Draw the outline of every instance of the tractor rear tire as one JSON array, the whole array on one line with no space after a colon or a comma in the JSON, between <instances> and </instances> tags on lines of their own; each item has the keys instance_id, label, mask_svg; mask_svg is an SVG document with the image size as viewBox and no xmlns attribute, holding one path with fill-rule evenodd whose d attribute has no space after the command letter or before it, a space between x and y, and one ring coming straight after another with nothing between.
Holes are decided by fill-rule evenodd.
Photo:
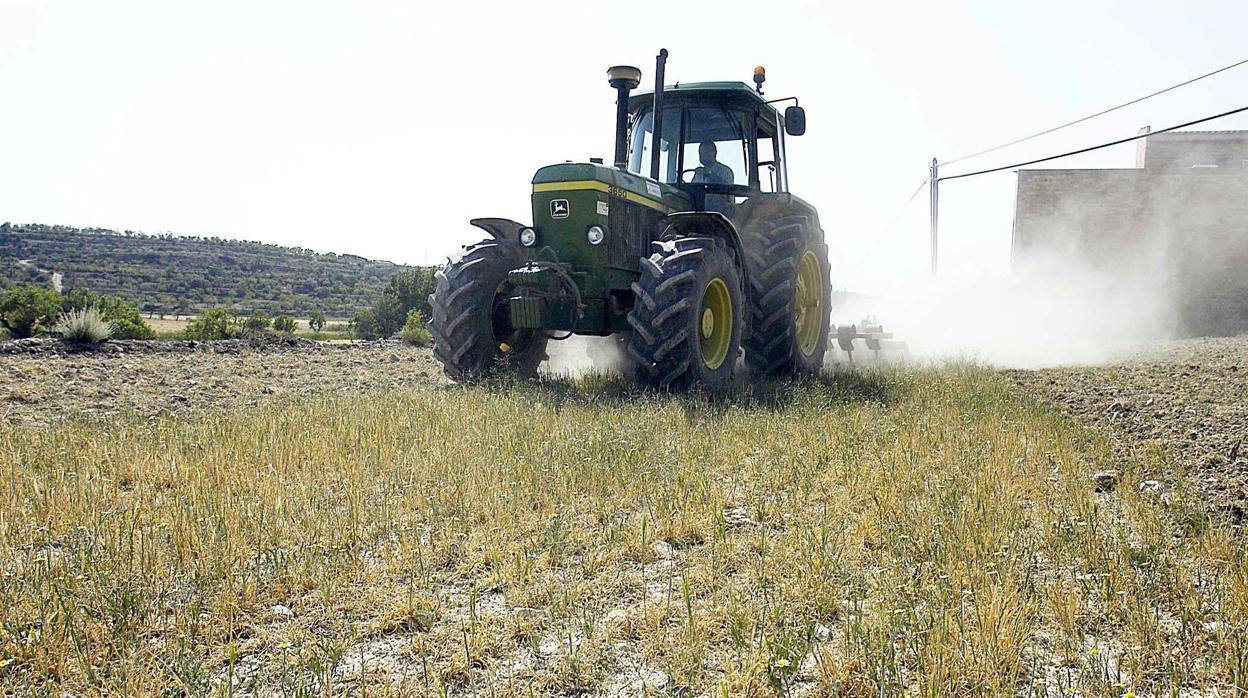
<instances>
[{"instance_id":1,"label":"tractor rear tire","mask_svg":"<svg viewBox=\"0 0 1248 698\"><path fill-rule=\"evenodd\" d=\"M749 296L751 327L745 343L745 358L752 374L759 376L771 376L795 373L817 373L821 370L828 345L831 296L828 249L821 233L806 216L793 215L779 217L747 228L742 238L750 274Z\"/></svg>"},{"instance_id":2,"label":"tractor rear tire","mask_svg":"<svg viewBox=\"0 0 1248 698\"><path fill-rule=\"evenodd\" d=\"M627 318L632 329L628 349L636 363L634 371L639 382L660 389L676 389L700 386L716 392L732 383L740 350L745 308L743 291L736 259L724 242L716 238L688 237L653 242L654 254L641 260L641 278L631 286L636 300Z\"/></svg>"},{"instance_id":3,"label":"tractor rear tire","mask_svg":"<svg viewBox=\"0 0 1248 698\"><path fill-rule=\"evenodd\" d=\"M458 381L468 381L501 373L531 376L546 357L547 335L539 330L511 329L507 302L508 272L524 264L524 257L519 247L509 242L487 240L467 247L458 258L452 258L443 270L436 273L435 291L429 298L432 309L430 329L434 339L434 354L443 364L447 376Z\"/></svg>"}]
</instances>

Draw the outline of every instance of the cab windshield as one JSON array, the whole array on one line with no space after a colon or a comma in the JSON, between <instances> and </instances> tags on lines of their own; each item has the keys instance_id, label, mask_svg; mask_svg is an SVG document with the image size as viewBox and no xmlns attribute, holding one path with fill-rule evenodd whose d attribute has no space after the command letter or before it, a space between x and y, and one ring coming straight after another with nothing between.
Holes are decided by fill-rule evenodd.
<instances>
[{"instance_id":1,"label":"cab windshield","mask_svg":"<svg viewBox=\"0 0 1248 698\"><path fill-rule=\"evenodd\" d=\"M749 186L748 153L745 125L753 120L753 114L744 110L714 105L685 107L677 103L664 107L659 153L659 181L670 184L685 183L728 184ZM635 116L631 134L629 170L643 176L650 175L653 144L653 109L644 109Z\"/></svg>"}]
</instances>

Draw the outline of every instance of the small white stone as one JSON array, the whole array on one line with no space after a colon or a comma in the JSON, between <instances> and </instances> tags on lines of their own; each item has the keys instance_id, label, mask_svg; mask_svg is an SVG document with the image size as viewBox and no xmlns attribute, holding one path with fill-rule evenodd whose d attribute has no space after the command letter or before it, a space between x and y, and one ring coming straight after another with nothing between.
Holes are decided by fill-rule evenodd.
<instances>
[{"instance_id":1,"label":"small white stone","mask_svg":"<svg viewBox=\"0 0 1248 698\"><path fill-rule=\"evenodd\" d=\"M1157 494L1167 490L1166 486L1161 482L1157 480L1144 480L1139 485L1139 489L1141 493L1146 493Z\"/></svg>"}]
</instances>

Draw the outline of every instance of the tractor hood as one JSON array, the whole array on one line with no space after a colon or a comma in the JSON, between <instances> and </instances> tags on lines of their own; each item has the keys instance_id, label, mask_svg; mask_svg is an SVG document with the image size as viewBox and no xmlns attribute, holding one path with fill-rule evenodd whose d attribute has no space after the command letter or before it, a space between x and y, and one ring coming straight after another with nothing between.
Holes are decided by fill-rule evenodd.
<instances>
[{"instance_id":1,"label":"tractor hood","mask_svg":"<svg viewBox=\"0 0 1248 698\"><path fill-rule=\"evenodd\" d=\"M564 274L558 285L530 270L511 279L513 285L526 289L513 308L513 321L524 327L556 327L590 333L627 330L626 313L631 304L630 285L636 278L642 258L649 256L663 218L671 213L690 210L690 197L678 189L613 167L591 163L565 163L540 168L533 178L532 223L536 241L527 254L529 260L548 265L541 270L546 276ZM577 289L585 310L577 319L568 318L557 302L547 300L540 310L535 305L537 298L554 298L570 279ZM552 271L551 262L563 271Z\"/></svg>"},{"instance_id":2,"label":"tractor hood","mask_svg":"<svg viewBox=\"0 0 1248 698\"><path fill-rule=\"evenodd\" d=\"M611 267L635 270L641 257L650 255L650 240L657 238L660 219L671 213L690 210L690 198L677 188L625 171L593 163L565 163L541 168L533 178L532 224L537 236L536 253L550 252L558 262L581 268ZM601 244L591 244L586 236L594 225L606 232Z\"/></svg>"},{"instance_id":3,"label":"tractor hood","mask_svg":"<svg viewBox=\"0 0 1248 698\"><path fill-rule=\"evenodd\" d=\"M624 170L593 163L563 163L544 167L538 170L532 181L534 194L589 190L603 193L614 199L619 199L651 208L664 214L687 209L691 206L689 197L679 189Z\"/></svg>"}]
</instances>

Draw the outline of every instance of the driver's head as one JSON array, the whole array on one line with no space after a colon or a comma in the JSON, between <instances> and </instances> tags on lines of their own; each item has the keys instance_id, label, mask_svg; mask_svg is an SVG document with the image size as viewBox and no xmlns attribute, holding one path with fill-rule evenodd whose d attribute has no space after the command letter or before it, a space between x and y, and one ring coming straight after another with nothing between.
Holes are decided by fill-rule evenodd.
<instances>
[{"instance_id":1,"label":"driver's head","mask_svg":"<svg viewBox=\"0 0 1248 698\"><path fill-rule=\"evenodd\" d=\"M717 148L714 142L704 142L699 145L699 157L700 161L703 166L710 166L716 162Z\"/></svg>"}]
</instances>

